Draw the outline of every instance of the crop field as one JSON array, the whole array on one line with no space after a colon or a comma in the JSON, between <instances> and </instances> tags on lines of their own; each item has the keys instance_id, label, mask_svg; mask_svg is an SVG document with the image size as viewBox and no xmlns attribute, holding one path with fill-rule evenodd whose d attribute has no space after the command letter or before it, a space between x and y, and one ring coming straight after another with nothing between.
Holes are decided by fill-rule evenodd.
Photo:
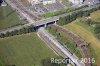
<instances>
[{"instance_id":1,"label":"crop field","mask_svg":"<svg viewBox=\"0 0 100 66\"><path fill-rule=\"evenodd\" d=\"M1 61L5 64L3 65L8 65L13 66L11 65L22 66L42 66L42 65L43 60L45 60L49 58L54 58L59 57L54 53L53 52L53 51L47 47L47 45L39 38L38 37L36 33L29 33L31 34L20 35L6 38L2 39L0 39L0 57Z\"/></svg>"},{"instance_id":2,"label":"crop field","mask_svg":"<svg viewBox=\"0 0 100 66\"><path fill-rule=\"evenodd\" d=\"M100 10L99 10L97 11L96 11L92 13L91 13L90 17L91 15L91 19L93 19L95 21L100 22Z\"/></svg>"},{"instance_id":3,"label":"crop field","mask_svg":"<svg viewBox=\"0 0 100 66\"><path fill-rule=\"evenodd\" d=\"M17 15L19 15L13 10L12 10L10 6L3 6L5 7L0 7L0 30L6 28L20 24L26 23L25 22L19 19Z\"/></svg>"},{"instance_id":4,"label":"crop field","mask_svg":"<svg viewBox=\"0 0 100 66\"><path fill-rule=\"evenodd\" d=\"M72 31L78 35L82 38L88 43L90 44L90 48L89 49L91 52L92 57L95 58L95 62L96 60L95 65L100 66L100 40L96 38L94 34L91 30L91 28L90 28L84 24L79 21L81 20L78 19L74 21L73 22L66 25L64 25L64 27ZM100 14L99 16L100 12L100 11L97 11L95 12L90 15L92 19L100 21L99 18L100 20ZM97 15L96 16L96 14L97 14Z\"/></svg>"}]
</instances>

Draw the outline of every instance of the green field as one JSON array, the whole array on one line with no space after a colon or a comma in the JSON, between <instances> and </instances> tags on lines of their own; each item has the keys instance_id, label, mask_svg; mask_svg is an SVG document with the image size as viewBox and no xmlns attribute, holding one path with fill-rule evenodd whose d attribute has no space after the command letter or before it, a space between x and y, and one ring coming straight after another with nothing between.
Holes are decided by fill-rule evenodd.
<instances>
[{"instance_id":1,"label":"green field","mask_svg":"<svg viewBox=\"0 0 100 66\"><path fill-rule=\"evenodd\" d=\"M93 19L95 21L100 22L100 10L99 10L97 11L96 11L92 13L91 13L90 17L91 15L91 19Z\"/></svg>"},{"instance_id":2,"label":"green field","mask_svg":"<svg viewBox=\"0 0 100 66\"><path fill-rule=\"evenodd\" d=\"M0 30L8 27L15 26L16 25L25 23L25 22L19 19L17 15L18 15L15 11L10 8L12 7L7 6L3 6L5 7L0 7Z\"/></svg>"},{"instance_id":3,"label":"green field","mask_svg":"<svg viewBox=\"0 0 100 66\"><path fill-rule=\"evenodd\" d=\"M100 66L100 40L96 38L94 34L91 30L91 28L90 28L86 25L82 23L81 23L79 19L76 20L71 23L64 26L66 28L74 32L84 39L84 40L90 44L90 46L89 50L92 50L91 53L93 58L95 58L96 62L94 63L98 66ZM100 12L100 11L95 11L97 12L93 12L90 16L91 18L95 20L96 19L97 21L97 18L99 22L100 20L99 21L100 17L100 14L99 16ZM98 15L95 14L98 13ZM90 49L90 48L91 48L92 49Z\"/></svg>"},{"instance_id":4,"label":"green field","mask_svg":"<svg viewBox=\"0 0 100 66\"><path fill-rule=\"evenodd\" d=\"M11 65L22 66L42 66L42 61L49 58L54 58L58 56L54 54L56 53L53 53L53 51L47 47L47 45L39 38L38 37L36 33L30 33L30 34L15 36L2 39L0 39L0 58L3 63L7 65Z\"/></svg>"},{"instance_id":5,"label":"green field","mask_svg":"<svg viewBox=\"0 0 100 66\"><path fill-rule=\"evenodd\" d=\"M0 66L2 66L2 64L0 64Z\"/></svg>"}]
</instances>

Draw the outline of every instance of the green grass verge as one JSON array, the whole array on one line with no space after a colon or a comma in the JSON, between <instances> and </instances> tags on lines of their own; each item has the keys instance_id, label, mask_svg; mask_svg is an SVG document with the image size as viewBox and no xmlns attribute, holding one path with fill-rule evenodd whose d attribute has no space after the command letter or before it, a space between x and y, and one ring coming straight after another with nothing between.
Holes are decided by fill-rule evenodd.
<instances>
[{"instance_id":1,"label":"green grass verge","mask_svg":"<svg viewBox=\"0 0 100 66\"><path fill-rule=\"evenodd\" d=\"M66 13L68 13L74 10L75 9L71 7L69 8L68 8L56 11L50 12L48 12L42 15L42 17L47 18L59 15Z\"/></svg>"},{"instance_id":2,"label":"green grass verge","mask_svg":"<svg viewBox=\"0 0 100 66\"><path fill-rule=\"evenodd\" d=\"M12 10L10 6L3 6L5 7L0 7L0 30L8 27L14 26L20 24L24 24L25 22L19 19L16 12L13 10Z\"/></svg>"},{"instance_id":3,"label":"green grass verge","mask_svg":"<svg viewBox=\"0 0 100 66\"><path fill-rule=\"evenodd\" d=\"M30 33L30 34L15 36L2 39L0 39L0 58L3 63L7 65L11 65L22 66L42 66L42 61L45 59L58 57L51 51L53 50L50 50L44 42L39 38L38 37L36 33Z\"/></svg>"},{"instance_id":4,"label":"green grass verge","mask_svg":"<svg viewBox=\"0 0 100 66\"><path fill-rule=\"evenodd\" d=\"M2 64L0 64L0 66L2 66Z\"/></svg>"}]
</instances>

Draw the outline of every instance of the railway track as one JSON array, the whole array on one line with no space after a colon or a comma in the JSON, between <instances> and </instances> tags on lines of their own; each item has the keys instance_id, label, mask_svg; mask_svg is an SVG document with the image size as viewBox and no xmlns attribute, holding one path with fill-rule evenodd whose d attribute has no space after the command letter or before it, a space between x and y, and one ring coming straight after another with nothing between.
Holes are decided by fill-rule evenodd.
<instances>
[{"instance_id":1,"label":"railway track","mask_svg":"<svg viewBox=\"0 0 100 66\"><path fill-rule=\"evenodd\" d=\"M86 47L87 44L83 39L74 33L70 31L69 30L57 25L49 25L49 27L56 29L59 31L63 32L64 34L69 36L75 43L76 45L77 43L77 45L80 49L83 55L84 60L86 57L86 59L92 59L91 58L91 56L89 51L88 50L87 45ZM86 64L85 62L85 66L91 66L91 62L90 64L89 60L88 61Z\"/></svg>"},{"instance_id":2,"label":"railway track","mask_svg":"<svg viewBox=\"0 0 100 66\"><path fill-rule=\"evenodd\" d=\"M33 12L28 10L27 8L22 5L22 3L21 3L17 0L6 0L7 3L13 8L19 12L19 14L22 14L23 12L24 16L24 17L27 16L26 18L29 17L34 20L36 20L36 21L41 19L41 17L38 17L40 16L33 13Z\"/></svg>"},{"instance_id":3,"label":"railway track","mask_svg":"<svg viewBox=\"0 0 100 66\"><path fill-rule=\"evenodd\" d=\"M69 57L70 59L74 64L74 66L84 66L86 65L82 62L78 62L82 60L79 60L79 59L76 55L71 53L69 50L59 43L59 41L53 36L49 33L47 33L49 32L44 29L46 28L39 28L37 33L40 38L48 44L46 45L48 45L61 56L64 58L65 58Z\"/></svg>"}]
</instances>

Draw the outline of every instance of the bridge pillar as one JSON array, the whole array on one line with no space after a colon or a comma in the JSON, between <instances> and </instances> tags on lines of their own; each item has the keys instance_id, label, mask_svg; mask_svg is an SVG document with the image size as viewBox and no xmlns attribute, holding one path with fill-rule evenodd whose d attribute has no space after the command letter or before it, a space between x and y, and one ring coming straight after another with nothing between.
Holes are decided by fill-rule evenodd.
<instances>
[{"instance_id":1,"label":"bridge pillar","mask_svg":"<svg viewBox=\"0 0 100 66\"><path fill-rule=\"evenodd\" d=\"M45 24L44 26L46 29L47 25L47 24Z\"/></svg>"},{"instance_id":2,"label":"bridge pillar","mask_svg":"<svg viewBox=\"0 0 100 66\"><path fill-rule=\"evenodd\" d=\"M56 23L57 25L56 20L54 24L56 25Z\"/></svg>"},{"instance_id":3,"label":"bridge pillar","mask_svg":"<svg viewBox=\"0 0 100 66\"><path fill-rule=\"evenodd\" d=\"M7 6L6 2L2 1L1 6Z\"/></svg>"}]
</instances>

